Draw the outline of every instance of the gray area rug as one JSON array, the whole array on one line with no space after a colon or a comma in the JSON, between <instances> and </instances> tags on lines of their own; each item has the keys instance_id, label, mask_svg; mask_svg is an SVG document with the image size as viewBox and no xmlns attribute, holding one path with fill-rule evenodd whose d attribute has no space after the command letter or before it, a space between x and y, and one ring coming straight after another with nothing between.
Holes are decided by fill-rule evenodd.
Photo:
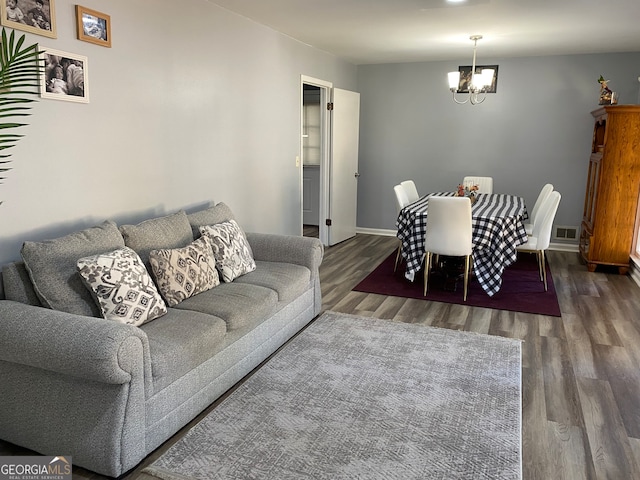
<instances>
[{"instance_id":1,"label":"gray area rug","mask_svg":"<svg viewBox=\"0 0 640 480\"><path fill-rule=\"evenodd\" d=\"M521 363L520 342L505 338L326 312L278 353L155 462L144 471L151 478L244 479L396 479L400 480L417 479L521 479Z\"/></svg>"}]
</instances>

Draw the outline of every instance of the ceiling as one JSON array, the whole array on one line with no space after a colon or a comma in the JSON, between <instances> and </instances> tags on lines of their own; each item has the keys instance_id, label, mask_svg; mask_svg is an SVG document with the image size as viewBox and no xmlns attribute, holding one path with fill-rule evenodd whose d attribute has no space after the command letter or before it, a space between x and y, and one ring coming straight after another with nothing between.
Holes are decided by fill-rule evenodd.
<instances>
[{"instance_id":1,"label":"ceiling","mask_svg":"<svg viewBox=\"0 0 640 480\"><path fill-rule=\"evenodd\" d=\"M394 63L465 59L471 57L473 44L469 36L479 34L484 36L478 43L478 57L511 57L620 52L640 52L640 0L468 0L454 4L446 0L209 0L216 4L314 47L335 55L355 64Z\"/></svg>"}]
</instances>

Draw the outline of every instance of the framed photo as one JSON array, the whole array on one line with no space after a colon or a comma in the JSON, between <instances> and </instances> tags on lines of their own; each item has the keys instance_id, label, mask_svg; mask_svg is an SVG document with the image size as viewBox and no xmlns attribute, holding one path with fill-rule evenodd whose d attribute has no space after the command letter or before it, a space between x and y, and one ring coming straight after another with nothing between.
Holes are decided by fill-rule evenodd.
<instances>
[{"instance_id":1,"label":"framed photo","mask_svg":"<svg viewBox=\"0 0 640 480\"><path fill-rule=\"evenodd\" d=\"M460 78L460 82L458 88L457 93L468 93L471 80L471 74L472 66L459 66ZM498 72L498 65L476 65L476 73L480 73L484 69L494 69L494 74L492 83L490 87L482 90L483 92L488 93L496 93L497 88Z\"/></svg>"},{"instance_id":2,"label":"framed photo","mask_svg":"<svg viewBox=\"0 0 640 480\"><path fill-rule=\"evenodd\" d=\"M0 24L3 26L36 34L45 36L51 38L57 38L55 14L55 0L0 0Z\"/></svg>"},{"instance_id":3,"label":"framed photo","mask_svg":"<svg viewBox=\"0 0 640 480\"><path fill-rule=\"evenodd\" d=\"M78 39L88 42L111 48L111 27L110 16L100 12L76 5L77 35Z\"/></svg>"},{"instance_id":4,"label":"framed photo","mask_svg":"<svg viewBox=\"0 0 640 480\"><path fill-rule=\"evenodd\" d=\"M88 72L88 60L86 56L79 55L48 48L42 47L44 50L41 54L43 58L44 70L40 80L40 97L82 103L89 103Z\"/></svg>"}]
</instances>

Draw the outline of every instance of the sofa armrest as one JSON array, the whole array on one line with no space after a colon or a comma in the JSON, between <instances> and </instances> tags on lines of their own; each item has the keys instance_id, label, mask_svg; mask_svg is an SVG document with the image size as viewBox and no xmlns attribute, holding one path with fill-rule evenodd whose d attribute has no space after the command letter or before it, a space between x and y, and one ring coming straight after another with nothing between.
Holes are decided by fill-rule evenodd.
<instances>
[{"instance_id":1,"label":"sofa armrest","mask_svg":"<svg viewBox=\"0 0 640 480\"><path fill-rule=\"evenodd\" d=\"M8 300L0 300L0 377L3 383L0 389L0 435L2 439L46 455L51 455L58 451L70 452L76 465L110 476L118 476L138 463L149 453L146 449L145 408L147 399L152 393L151 370L148 341L145 333L136 327L102 319L70 314Z\"/></svg>"},{"instance_id":2,"label":"sofa armrest","mask_svg":"<svg viewBox=\"0 0 640 480\"><path fill-rule=\"evenodd\" d=\"M311 270L313 275L315 275L322 261L324 250L322 243L316 238L296 236L258 233L246 233L249 242L256 260L291 263L305 266Z\"/></svg>"},{"instance_id":3,"label":"sofa armrest","mask_svg":"<svg viewBox=\"0 0 640 480\"><path fill-rule=\"evenodd\" d=\"M11 363L23 365L108 384L122 384L130 382L133 371L140 371L140 362L145 376L145 389L149 395L151 384L151 368L147 335L139 328L102 319L71 314L7 300L0 300L0 360Z\"/></svg>"}]
</instances>

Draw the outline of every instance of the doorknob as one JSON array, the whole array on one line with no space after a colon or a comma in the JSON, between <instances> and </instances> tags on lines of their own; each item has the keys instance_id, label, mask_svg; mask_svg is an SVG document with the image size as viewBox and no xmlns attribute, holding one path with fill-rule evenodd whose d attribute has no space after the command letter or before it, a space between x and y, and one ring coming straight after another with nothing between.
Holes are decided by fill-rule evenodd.
<instances>
[{"instance_id":1,"label":"doorknob","mask_svg":"<svg viewBox=\"0 0 640 480\"><path fill-rule=\"evenodd\" d=\"M354 175L355 177L356 178L357 178L361 175L357 172L356 171Z\"/></svg>"}]
</instances>

